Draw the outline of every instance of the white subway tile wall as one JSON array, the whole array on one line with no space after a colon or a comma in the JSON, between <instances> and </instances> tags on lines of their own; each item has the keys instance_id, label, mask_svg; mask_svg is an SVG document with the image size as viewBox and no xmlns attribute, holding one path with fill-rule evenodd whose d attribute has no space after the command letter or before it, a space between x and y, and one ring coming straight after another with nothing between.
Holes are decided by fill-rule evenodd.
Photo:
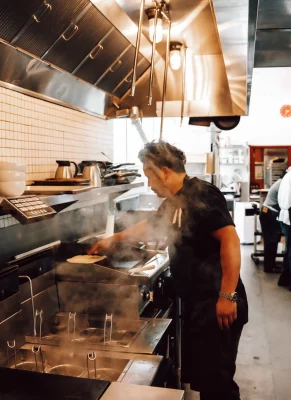
<instances>
[{"instance_id":1,"label":"white subway tile wall","mask_svg":"<svg viewBox=\"0 0 291 400\"><path fill-rule=\"evenodd\" d=\"M78 162L85 160L107 159L100 153L104 151L111 159L113 155L113 131L112 122L108 121L57 105L47 102L4 88L0 86L0 161L18 162L27 166L26 180L53 178L57 167L56 160L68 160Z\"/></svg>"},{"instance_id":2,"label":"white subway tile wall","mask_svg":"<svg viewBox=\"0 0 291 400\"><path fill-rule=\"evenodd\" d=\"M111 121L107 121L73 110L28 96L5 88L0 87L0 161L16 162L27 166L26 180L53 178L57 167L56 160L70 160L78 163L84 160L107 160L100 152L104 152L109 158L113 158L113 125ZM0 229L17 224L17 220L10 216L0 217Z\"/></svg>"}]
</instances>

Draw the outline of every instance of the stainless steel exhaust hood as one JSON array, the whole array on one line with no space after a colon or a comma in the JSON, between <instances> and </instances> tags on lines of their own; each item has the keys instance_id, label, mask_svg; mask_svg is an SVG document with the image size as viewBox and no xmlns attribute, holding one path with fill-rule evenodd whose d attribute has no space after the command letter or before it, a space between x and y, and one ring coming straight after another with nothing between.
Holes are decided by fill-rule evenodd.
<instances>
[{"instance_id":1,"label":"stainless steel exhaust hood","mask_svg":"<svg viewBox=\"0 0 291 400\"><path fill-rule=\"evenodd\" d=\"M29 0L22 2L15 0L1 0L0 5L0 84L19 91L104 118L115 118L117 109L130 109L136 106L142 111L143 117L158 116L161 106L165 51L165 39L156 46L157 52L154 72L153 105L148 107L147 92L151 51L151 45L146 27L142 36L138 60L136 96L129 96L134 58L140 0L55 0ZM182 41L187 47L187 68L186 81L185 116L200 117L207 116L244 115L247 111L247 52L248 0L195 0L169 0L169 4L172 20L171 40ZM181 108L181 72L169 69L168 86L165 108L165 116L179 116ZM152 1L146 0L146 6L153 5Z\"/></svg>"}]
</instances>

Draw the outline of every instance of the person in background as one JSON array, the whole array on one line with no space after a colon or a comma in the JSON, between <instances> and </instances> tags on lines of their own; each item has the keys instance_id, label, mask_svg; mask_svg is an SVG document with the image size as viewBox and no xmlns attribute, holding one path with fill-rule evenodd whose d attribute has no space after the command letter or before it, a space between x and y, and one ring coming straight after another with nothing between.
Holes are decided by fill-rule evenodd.
<instances>
[{"instance_id":1,"label":"person in background","mask_svg":"<svg viewBox=\"0 0 291 400\"><path fill-rule=\"evenodd\" d=\"M289 167L286 174L282 180L279 190L278 195L278 203L280 208L279 219L282 229L282 231L285 237L286 247L285 256L284 254L283 270L279 279L278 284L280 286L289 286L289 290L291 291L291 249L290 222L291 196L291 167Z\"/></svg>"},{"instance_id":2,"label":"person in background","mask_svg":"<svg viewBox=\"0 0 291 400\"><path fill-rule=\"evenodd\" d=\"M282 232L280 224L278 220L280 209L278 202L278 194L282 179L286 173L285 171L281 178L274 183L271 187L266 198L260 213L260 220L264 242L264 270L266 273L279 272L282 270L276 266L276 257L278 244L280 241Z\"/></svg>"},{"instance_id":3,"label":"person in background","mask_svg":"<svg viewBox=\"0 0 291 400\"><path fill-rule=\"evenodd\" d=\"M118 242L133 240L143 241L156 237L167 237L169 245L170 267L174 287L183 304L182 371L182 383L190 383L191 389L200 392L200 400L240 400L239 388L234 379L238 346L243 327L248 318L246 291L240 277L240 243L231 217L228 211L225 199L218 188L209 183L196 178L190 179L187 175L185 169L186 158L183 152L168 143L161 141L157 143L148 143L139 154L150 187L161 198L166 198L154 216L108 238L99 242L90 250L89 255L104 252Z\"/></svg>"}]
</instances>

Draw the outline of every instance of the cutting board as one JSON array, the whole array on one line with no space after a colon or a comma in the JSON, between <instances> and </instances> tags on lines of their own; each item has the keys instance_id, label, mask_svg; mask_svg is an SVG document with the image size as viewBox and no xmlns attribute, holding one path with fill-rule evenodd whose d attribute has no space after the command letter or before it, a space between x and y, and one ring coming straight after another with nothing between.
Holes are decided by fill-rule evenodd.
<instances>
[{"instance_id":1,"label":"cutting board","mask_svg":"<svg viewBox=\"0 0 291 400\"><path fill-rule=\"evenodd\" d=\"M90 181L89 179L77 178L70 178L66 179L53 179L39 180L35 180L33 181L33 185L42 186L71 186L90 185Z\"/></svg>"},{"instance_id":2,"label":"cutting board","mask_svg":"<svg viewBox=\"0 0 291 400\"><path fill-rule=\"evenodd\" d=\"M85 192L90 190L94 188L93 186L41 186L34 185L30 186L26 186L26 189L24 193L26 195L32 194L41 195L41 194L46 195L68 194L75 194Z\"/></svg>"}]
</instances>

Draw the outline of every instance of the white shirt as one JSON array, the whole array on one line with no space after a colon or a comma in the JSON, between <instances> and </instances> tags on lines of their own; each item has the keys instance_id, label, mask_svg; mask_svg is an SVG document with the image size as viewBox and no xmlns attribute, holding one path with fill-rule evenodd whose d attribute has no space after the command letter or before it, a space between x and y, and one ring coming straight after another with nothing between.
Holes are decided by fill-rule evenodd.
<instances>
[{"instance_id":1,"label":"white shirt","mask_svg":"<svg viewBox=\"0 0 291 400\"><path fill-rule=\"evenodd\" d=\"M278 195L278 203L281 209L278 220L290 226L289 208L291 208L291 171L289 171L284 177L282 180L279 190Z\"/></svg>"}]
</instances>

